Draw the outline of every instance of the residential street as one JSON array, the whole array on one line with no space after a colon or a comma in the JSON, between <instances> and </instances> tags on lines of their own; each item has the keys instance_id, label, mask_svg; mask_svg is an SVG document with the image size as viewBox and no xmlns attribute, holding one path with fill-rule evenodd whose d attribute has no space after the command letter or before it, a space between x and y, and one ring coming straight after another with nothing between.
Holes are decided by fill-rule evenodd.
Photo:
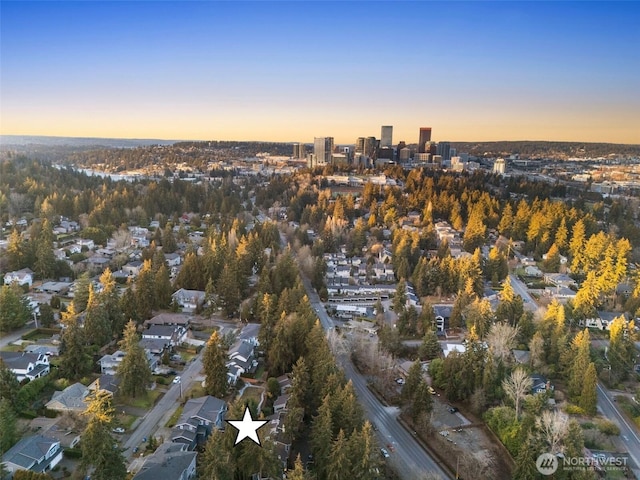
<instances>
[{"instance_id":1,"label":"residential street","mask_svg":"<svg viewBox=\"0 0 640 480\"><path fill-rule=\"evenodd\" d=\"M359 400L364 409L366 416L378 429L377 434L383 446L392 445L394 451L390 451L390 456L388 460L402 479L407 480L414 480L426 473L433 473L439 475L443 479L452 478L427 453L418 443L415 439L397 420L399 412L398 407L384 407L368 388L365 377L356 370L348 356L343 356L340 361L348 380L351 380ZM327 314L325 309L317 294L306 277L301 276L311 304L318 316L324 329L328 330L334 327L334 322Z\"/></svg>"},{"instance_id":2,"label":"residential street","mask_svg":"<svg viewBox=\"0 0 640 480\"><path fill-rule=\"evenodd\" d=\"M0 339L0 348L2 348L21 338L21 336L25 334L34 329L33 321L27 323L25 327L11 332L6 335L3 335Z\"/></svg>"},{"instance_id":3,"label":"residential street","mask_svg":"<svg viewBox=\"0 0 640 480\"><path fill-rule=\"evenodd\" d=\"M181 374L181 380L182 384L172 384L171 387L159 401L151 411L149 411L124 445L125 450L124 455L129 460L133 455L133 447L138 446L142 449L145 445L141 445L144 437L149 438L157 429L165 425L160 425L160 421L170 410L173 411L178 405L180 401L181 386L183 393L187 391L202 369L201 354L193 360Z\"/></svg>"},{"instance_id":4,"label":"residential street","mask_svg":"<svg viewBox=\"0 0 640 480\"><path fill-rule=\"evenodd\" d=\"M640 437L635 429L618 409L616 404L612 400L612 395L598 383L597 393L598 399L598 410L607 418L615 422L620 428L620 433L619 440L623 443L635 465L633 472L636 478L640 478Z\"/></svg>"},{"instance_id":5,"label":"residential street","mask_svg":"<svg viewBox=\"0 0 640 480\"><path fill-rule=\"evenodd\" d=\"M522 297L525 310L529 310L535 312L538 307L531 295L529 293L526 286L518 279L516 275L510 274L509 276L514 292Z\"/></svg>"}]
</instances>

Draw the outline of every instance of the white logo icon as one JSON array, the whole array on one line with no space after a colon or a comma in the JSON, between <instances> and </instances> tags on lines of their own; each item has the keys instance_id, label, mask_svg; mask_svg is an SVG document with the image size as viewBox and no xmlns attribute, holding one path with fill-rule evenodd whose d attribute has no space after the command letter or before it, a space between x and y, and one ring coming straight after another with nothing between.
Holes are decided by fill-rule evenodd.
<instances>
[{"instance_id":1,"label":"white logo icon","mask_svg":"<svg viewBox=\"0 0 640 480\"><path fill-rule=\"evenodd\" d=\"M536 461L536 467L539 473L546 476L552 475L558 468L558 460L556 456L550 453L544 453L539 455Z\"/></svg>"}]
</instances>

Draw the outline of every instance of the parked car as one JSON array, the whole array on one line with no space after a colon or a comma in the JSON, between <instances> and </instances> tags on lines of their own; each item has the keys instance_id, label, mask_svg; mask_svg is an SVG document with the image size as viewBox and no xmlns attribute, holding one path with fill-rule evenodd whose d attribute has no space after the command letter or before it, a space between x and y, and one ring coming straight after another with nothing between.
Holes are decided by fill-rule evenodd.
<instances>
[{"instance_id":1,"label":"parked car","mask_svg":"<svg viewBox=\"0 0 640 480\"><path fill-rule=\"evenodd\" d=\"M113 428L112 431L114 433L121 434L125 433L125 429L121 427L115 427L117 428Z\"/></svg>"},{"instance_id":2,"label":"parked car","mask_svg":"<svg viewBox=\"0 0 640 480\"><path fill-rule=\"evenodd\" d=\"M381 454L384 458L388 458L390 457L389 453L385 448L381 448L380 450Z\"/></svg>"},{"instance_id":3,"label":"parked car","mask_svg":"<svg viewBox=\"0 0 640 480\"><path fill-rule=\"evenodd\" d=\"M397 384L402 385L406 384L405 383L405 380L402 378L400 377L395 380Z\"/></svg>"},{"instance_id":4,"label":"parked car","mask_svg":"<svg viewBox=\"0 0 640 480\"><path fill-rule=\"evenodd\" d=\"M431 395L435 395L436 393L436 391L430 386L428 386L428 391Z\"/></svg>"},{"instance_id":5,"label":"parked car","mask_svg":"<svg viewBox=\"0 0 640 480\"><path fill-rule=\"evenodd\" d=\"M448 408L449 412L453 414L454 413L458 412L458 409L455 407L452 406Z\"/></svg>"},{"instance_id":6,"label":"parked car","mask_svg":"<svg viewBox=\"0 0 640 480\"><path fill-rule=\"evenodd\" d=\"M173 380L172 383L177 384L181 382L181 378L180 376L176 376Z\"/></svg>"}]
</instances>

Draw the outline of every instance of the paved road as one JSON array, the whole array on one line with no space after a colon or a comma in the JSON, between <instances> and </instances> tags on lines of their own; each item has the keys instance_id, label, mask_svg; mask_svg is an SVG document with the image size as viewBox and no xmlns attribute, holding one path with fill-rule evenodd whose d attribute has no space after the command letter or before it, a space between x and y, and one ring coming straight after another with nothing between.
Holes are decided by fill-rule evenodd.
<instances>
[{"instance_id":1,"label":"paved road","mask_svg":"<svg viewBox=\"0 0 640 480\"><path fill-rule=\"evenodd\" d=\"M523 300L524 308L531 311L536 311L538 307L534 299L529 293L527 288L525 284L518 279L516 275L509 275L511 283L513 289L516 294L521 296Z\"/></svg>"},{"instance_id":2,"label":"paved road","mask_svg":"<svg viewBox=\"0 0 640 480\"><path fill-rule=\"evenodd\" d=\"M25 334L34 329L34 321L28 323L25 327L11 332L5 335L0 338L0 348L2 348L21 338L21 336Z\"/></svg>"},{"instance_id":3,"label":"paved road","mask_svg":"<svg viewBox=\"0 0 640 480\"><path fill-rule=\"evenodd\" d=\"M400 412L397 407L384 407L367 387L366 378L356 370L347 354L339 359L348 380L351 380L359 400L364 409L366 416L378 429L377 433L382 445L392 445L394 450L388 460L402 479L407 480L414 480L427 473L438 474L443 480L451 477L422 448L411 434L399 423L397 419ZM303 281L310 302L317 314L324 329L328 330L334 327L334 322L328 315L316 292L311 286L309 281L303 277Z\"/></svg>"},{"instance_id":4,"label":"paved road","mask_svg":"<svg viewBox=\"0 0 640 480\"><path fill-rule=\"evenodd\" d=\"M605 417L615 422L620 428L620 435L619 439L626 448L634 464L634 473L636 478L640 478L640 437L635 429L618 409L616 404L612 400L612 394L598 384L597 390L598 408Z\"/></svg>"},{"instance_id":5,"label":"paved road","mask_svg":"<svg viewBox=\"0 0 640 480\"><path fill-rule=\"evenodd\" d=\"M131 435L124 445L125 450L124 455L128 460L133 454L132 448L136 446L140 446L144 437L149 438L156 429L164 425L158 425L162 417L166 414L168 410L176 408L180 401L181 386L184 393L189 388L195 377L199 376L202 366L201 357L199 354L181 374L181 384L172 384L171 387L158 402L153 409L146 414L142 421Z\"/></svg>"}]
</instances>

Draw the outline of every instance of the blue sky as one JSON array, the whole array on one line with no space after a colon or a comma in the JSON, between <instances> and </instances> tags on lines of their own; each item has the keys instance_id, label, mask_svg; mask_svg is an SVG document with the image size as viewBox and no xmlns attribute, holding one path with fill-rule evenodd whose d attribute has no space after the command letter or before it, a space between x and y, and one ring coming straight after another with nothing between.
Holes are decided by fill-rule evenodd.
<instances>
[{"instance_id":1,"label":"blue sky","mask_svg":"<svg viewBox=\"0 0 640 480\"><path fill-rule=\"evenodd\" d=\"M0 2L0 133L11 134L188 139L240 139L311 142L314 136L334 136L337 143L352 143L357 136L380 136L380 125L394 125L394 141L416 142L419 126L432 126L434 140L565 140L640 143L640 2L552 2L134 2Z\"/></svg>"}]
</instances>

